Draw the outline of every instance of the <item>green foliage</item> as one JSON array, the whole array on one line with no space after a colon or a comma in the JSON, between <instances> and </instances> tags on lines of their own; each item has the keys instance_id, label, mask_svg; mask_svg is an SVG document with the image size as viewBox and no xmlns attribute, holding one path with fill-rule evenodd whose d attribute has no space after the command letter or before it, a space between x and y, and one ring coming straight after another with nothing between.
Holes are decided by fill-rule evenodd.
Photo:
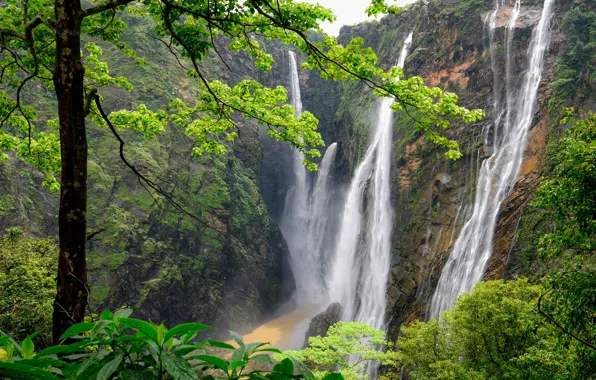
<instances>
[{"instance_id":1,"label":"green foliage","mask_svg":"<svg viewBox=\"0 0 596 380\"><path fill-rule=\"evenodd\" d=\"M133 310L122 309L113 313L105 310L96 322L84 322L72 326L61 335L60 340L69 339L72 343L54 346L35 352L33 340L36 334L26 337L20 344L7 336L0 336L0 376L18 379L158 379L162 380L223 379L309 379L313 376L297 360L286 358L276 363L270 353L281 353L276 349L267 347L266 343L244 343L240 335L230 332L237 346L213 340L197 340L196 335L210 327L197 323L185 323L169 329L162 324L158 325L129 317ZM269 365L269 370L250 369L255 364Z\"/></svg>"},{"instance_id":2,"label":"green foliage","mask_svg":"<svg viewBox=\"0 0 596 380\"><path fill-rule=\"evenodd\" d=\"M390 5L384 0L371 0L370 5L366 8L366 13L369 17L372 16L377 16L381 14L398 14L401 8L395 5ZM397 0L393 1L396 2Z\"/></svg>"},{"instance_id":3,"label":"green foliage","mask_svg":"<svg viewBox=\"0 0 596 380\"><path fill-rule=\"evenodd\" d=\"M6 230L0 240L0 330L20 340L38 330L42 331L37 337L41 344L51 341L49 335L51 324L52 305L56 290L55 276L57 259L57 249L54 242L50 239L31 239L24 236L21 228L11 228Z\"/></svg>"},{"instance_id":4,"label":"green foliage","mask_svg":"<svg viewBox=\"0 0 596 380\"><path fill-rule=\"evenodd\" d=\"M549 101L549 108L556 109L567 100L571 100L588 95L593 91L596 84L596 12L589 9L587 4L579 4L566 13L563 19L562 27L566 36L566 48L564 52L556 61L556 80L550 84L554 92L553 96Z\"/></svg>"},{"instance_id":5,"label":"green foliage","mask_svg":"<svg viewBox=\"0 0 596 380\"><path fill-rule=\"evenodd\" d=\"M389 343L385 340L385 333L361 322L339 322L329 328L325 337L317 336L308 338L309 347L299 351L286 351L282 354L276 355L276 359L286 356L293 357L311 367L314 376L318 379L333 379L332 374L339 374L346 379L369 379L369 374L365 372L365 364L372 361L378 364L392 365L392 362L382 348Z\"/></svg>"},{"instance_id":6,"label":"green foliage","mask_svg":"<svg viewBox=\"0 0 596 380\"><path fill-rule=\"evenodd\" d=\"M541 208L555 224L555 228L553 232L542 236L539 246L542 254L549 257L576 257L592 253L596 248L596 219L594 215L596 208L596 200L593 196L596 190L596 113L590 112L587 118L583 120L576 120L571 118L572 109L568 109L562 123L571 122L571 127L560 141L552 160L557 163L550 177L543 180L538 191L534 207Z\"/></svg>"},{"instance_id":7,"label":"green foliage","mask_svg":"<svg viewBox=\"0 0 596 380\"><path fill-rule=\"evenodd\" d=\"M253 57L255 66L268 71L272 66L273 58L253 35L293 45L308 56L303 68L319 70L325 79L363 81L375 89L378 95L396 98L395 111L408 107L419 111L420 117L415 127L429 133L430 140L448 149L447 156L454 159L461 155L457 143L440 135L440 130L450 124L448 119L462 119L469 123L483 117L484 113L479 110L470 111L456 105L457 97L440 89L426 87L420 78L397 81L404 74L398 69L383 70L377 67L377 56L371 48L363 48L363 40L356 38L346 46L339 45L335 38L327 36L315 42L309 40L305 33L311 30L322 32L318 24L335 19L331 11L319 5L286 0L277 2L275 8L265 1L231 1L216 4L188 1L171 3L158 0L130 1L108 5L98 2L104 9L88 7L81 26L81 34L112 44L123 55L141 66L145 63L122 37L128 27L128 17L151 17L155 22L152 34L157 38L171 38L171 42L187 61L191 61L188 77L197 84L199 95L191 101L171 97L169 115L162 111L151 111L143 104L134 105L135 110L120 110L108 116L120 128L130 128L152 137L164 131L164 125L170 122L183 126L196 145L193 154L224 153L238 136L238 117L256 120L259 125L266 126L270 137L288 142L303 152L308 159L305 164L313 171L317 165L309 160L321 156L318 148L324 144L316 129L318 120L308 112L296 116L292 106L287 104L287 91L282 88L268 88L256 81L246 79L233 86L209 78L200 63L220 54L214 41L224 35L231 53L246 52ZM2 26L2 49L0 64L3 68L0 97L0 121L5 128L0 129L0 143L2 158L7 159L5 152L19 148L20 154L47 175L46 186L57 189L55 177L60 158L57 147L58 134L38 127L37 114L49 112L25 103L23 95L31 85L53 91L51 68L55 66L55 46L52 25L55 17L54 2L38 0L24 7L21 2L9 2L0 11ZM93 87L103 91L109 86L118 86L130 92L134 86L126 76L113 76L106 62L101 60L103 49L94 41L85 43L83 62L88 93ZM398 8L376 0L371 3L368 14L396 13ZM106 125L98 116L95 104L91 101L90 114L95 124Z\"/></svg>"},{"instance_id":8,"label":"green foliage","mask_svg":"<svg viewBox=\"0 0 596 380\"><path fill-rule=\"evenodd\" d=\"M464 294L457 301L454 309L443 313L440 324L435 318L427 322L416 321L401 329L402 334L397 343L397 351L391 355L393 359L402 364L404 371L414 378L429 379L484 379L488 378L537 379L584 379L589 372L581 370L588 361L578 354L579 344L559 334L555 327L545 321L535 309L542 290L540 286L529 284L526 280L480 282L470 294Z\"/></svg>"},{"instance_id":9,"label":"green foliage","mask_svg":"<svg viewBox=\"0 0 596 380\"><path fill-rule=\"evenodd\" d=\"M538 254L554 263L544 281L549 290L542 299L542 307L547 318L552 322L558 322L563 329L593 345L596 341L596 264L593 253L596 249L596 200L593 196L596 192L596 113L589 112L585 119L575 119L573 109L565 109L563 123L570 123L571 127L564 134L551 158L555 165L549 177L542 180L532 207L541 210L545 219L550 221L550 230L540 236L538 243ZM584 358L583 363L596 363L596 350L581 344L578 348L578 355ZM583 368L588 373L596 370L596 364Z\"/></svg>"}]
</instances>

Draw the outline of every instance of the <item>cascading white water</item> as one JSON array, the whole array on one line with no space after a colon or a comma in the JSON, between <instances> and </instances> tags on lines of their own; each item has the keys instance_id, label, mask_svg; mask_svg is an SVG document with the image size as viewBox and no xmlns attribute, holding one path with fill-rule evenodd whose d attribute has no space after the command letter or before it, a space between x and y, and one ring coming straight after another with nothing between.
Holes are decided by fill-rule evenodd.
<instances>
[{"instance_id":1,"label":"cascading white water","mask_svg":"<svg viewBox=\"0 0 596 380\"><path fill-rule=\"evenodd\" d=\"M392 210L390 202L390 175L393 119L393 112L390 108L392 100L384 97L379 103L379 113L374 135L365 156L356 169L349 188L341 220L334 259L329 279L330 300L341 303L343 310L342 319L350 321L361 321L380 329L384 328L386 301L387 281L390 264L392 221ZM412 38L411 32L405 41L397 66L403 67ZM363 210L365 196L367 192L370 200L366 216L367 224L366 235L361 234L365 216Z\"/></svg>"},{"instance_id":2,"label":"cascading white water","mask_svg":"<svg viewBox=\"0 0 596 380\"><path fill-rule=\"evenodd\" d=\"M337 150L337 143L329 145L322 160L321 160L312 191L310 196L309 211L310 217L308 221L307 232L309 234L303 237L306 247L304 251L304 259L311 264L311 268L315 281L312 285L311 303L319 303L325 301L327 292L325 281L325 275L326 261L325 252L326 248L325 241L326 237L329 232L327 227L329 222L329 207L332 195L330 179L331 171L334 163Z\"/></svg>"},{"instance_id":3,"label":"cascading white water","mask_svg":"<svg viewBox=\"0 0 596 380\"><path fill-rule=\"evenodd\" d=\"M540 21L533 31L527 54L528 62L521 88L516 92L512 87L514 82L511 77L511 45L515 23L520 11L519 0L517 0L511 14L511 18L507 26L506 49L506 95L505 110L501 109L501 101L495 100L494 106L495 120L493 153L491 157L483 161L477 180L477 185L472 214L465 224L444 267L430 305L430 316L438 318L440 313L453 305L459 294L470 291L474 285L482 279L486 265L491 255L494 231L500 206L513 187L520 170L529 130L532 123L538 89L541 77L545 52L550 40L550 23L553 0L545 0ZM491 21L490 25L491 41L496 23ZM491 42L490 50L495 49ZM502 120L503 110L506 117ZM494 60L494 51L490 57ZM499 86L495 81L494 86Z\"/></svg>"},{"instance_id":4,"label":"cascading white water","mask_svg":"<svg viewBox=\"0 0 596 380\"><path fill-rule=\"evenodd\" d=\"M290 263L296 284L296 291L295 300L302 306L321 302L325 297L326 291L323 270L324 265L323 258L325 234L327 230L329 197L331 193L329 177L337 149L335 142L328 147L322 160L313 187L310 175L303 164L304 156L298 149L292 148L292 163L294 179L294 186L287 192L284 211L280 226L290 252ZM291 80L291 100L298 116L302 113L301 94L298 73L298 67L295 53L289 51L289 57Z\"/></svg>"}]
</instances>

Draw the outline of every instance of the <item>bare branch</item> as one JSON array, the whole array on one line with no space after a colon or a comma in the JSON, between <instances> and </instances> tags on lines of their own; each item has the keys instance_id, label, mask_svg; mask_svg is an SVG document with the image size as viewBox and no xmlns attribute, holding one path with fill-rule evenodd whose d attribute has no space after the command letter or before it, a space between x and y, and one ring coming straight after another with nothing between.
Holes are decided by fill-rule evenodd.
<instances>
[{"instance_id":1,"label":"bare branch","mask_svg":"<svg viewBox=\"0 0 596 380\"><path fill-rule=\"evenodd\" d=\"M119 143L119 153L121 161L136 175L143 187L146 185L157 193L164 197L176 210L198 222L202 226L223 235L230 244L235 244L240 247L248 250L249 248L244 245L241 240L232 233L228 231L224 231L220 230L196 215L188 211L175 199L173 195L166 191L159 185L139 172L137 168L126 159L124 152L125 143L106 114L101 105L99 96L97 93L92 97L102 118L106 123L112 133ZM145 188L151 195L153 197L152 193L146 188Z\"/></svg>"},{"instance_id":2,"label":"bare branch","mask_svg":"<svg viewBox=\"0 0 596 380\"><path fill-rule=\"evenodd\" d=\"M596 346L575 335L565 328L562 324L557 321L550 315L542 310L541 305L542 300L544 296L550 292L550 290L544 293L539 297L537 306L540 314L547 318L547 320L553 324L561 330L567 335L588 347L592 349L596 350Z\"/></svg>"},{"instance_id":3,"label":"bare branch","mask_svg":"<svg viewBox=\"0 0 596 380\"><path fill-rule=\"evenodd\" d=\"M88 233L87 234L86 240L88 241L90 240L97 235L102 232L106 230L106 227L102 227L104 226L100 227L99 227L93 231L92 231Z\"/></svg>"}]
</instances>

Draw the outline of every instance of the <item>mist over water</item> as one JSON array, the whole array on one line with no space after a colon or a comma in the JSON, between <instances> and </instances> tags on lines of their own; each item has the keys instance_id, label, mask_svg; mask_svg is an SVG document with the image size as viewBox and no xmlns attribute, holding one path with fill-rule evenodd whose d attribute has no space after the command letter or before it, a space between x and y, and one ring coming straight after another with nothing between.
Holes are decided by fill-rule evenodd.
<instances>
[{"instance_id":1,"label":"mist over water","mask_svg":"<svg viewBox=\"0 0 596 380\"><path fill-rule=\"evenodd\" d=\"M482 279L486 265L492 253L493 238L498 214L502 203L509 194L519 174L528 137L534 114L537 95L542 73L545 52L550 42L550 25L553 0L545 0L540 20L534 29L527 53L527 70L522 74L523 78L519 87L514 86L519 81L512 74L512 45L516 22L520 14L520 0L516 0L509 21L506 26L505 93L500 90L499 81L500 69L495 58L494 34L496 27L496 14L503 5L497 1L495 9L484 22L488 23L491 63L494 81L494 96L492 113L494 117L492 149L492 156L482 162L478 176L472 214L465 223L455 243L449 258L444 267L430 305L430 316L438 318L441 312L451 307L461 293L468 292ZM483 141L488 142L488 127Z\"/></svg>"}]
</instances>

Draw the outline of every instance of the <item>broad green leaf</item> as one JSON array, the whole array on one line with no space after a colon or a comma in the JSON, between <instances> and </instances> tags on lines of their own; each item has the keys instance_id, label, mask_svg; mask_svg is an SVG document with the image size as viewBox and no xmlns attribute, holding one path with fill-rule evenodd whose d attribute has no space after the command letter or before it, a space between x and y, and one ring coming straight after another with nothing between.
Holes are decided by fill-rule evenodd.
<instances>
[{"instance_id":1,"label":"broad green leaf","mask_svg":"<svg viewBox=\"0 0 596 380\"><path fill-rule=\"evenodd\" d=\"M189 380L198 379L198 375L193 369L187 361L180 358L167 356L164 361L164 366L167 372L176 380Z\"/></svg>"},{"instance_id":2,"label":"broad green leaf","mask_svg":"<svg viewBox=\"0 0 596 380\"><path fill-rule=\"evenodd\" d=\"M69 365L66 362L54 359L42 359L35 357L31 359L28 359L20 360L19 363L35 367L51 367L49 366L58 367L63 367Z\"/></svg>"},{"instance_id":3,"label":"broad green leaf","mask_svg":"<svg viewBox=\"0 0 596 380\"><path fill-rule=\"evenodd\" d=\"M266 354L259 354L250 358L250 359L255 361L255 362L264 364L273 365L275 364L275 362L270 355Z\"/></svg>"},{"instance_id":4,"label":"broad green leaf","mask_svg":"<svg viewBox=\"0 0 596 380\"><path fill-rule=\"evenodd\" d=\"M314 375L306 365L291 355L287 355L291 360L299 372L303 375L306 380L309 380L314 379Z\"/></svg>"},{"instance_id":5,"label":"broad green leaf","mask_svg":"<svg viewBox=\"0 0 596 380\"><path fill-rule=\"evenodd\" d=\"M179 356L183 356L189 353L197 350L201 348L191 344L189 345L181 345L175 348L174 351L175 355Z\"/></svg>"},{"instance_id":6,"label":"broad green leaf","mask_svg":"<svg viewBox=\"0 0 596 380\"><path fill-rule=\"evenodd\" d=\"M165 338L167 340L172 337L185 335L189 333L192 333L209 329L211 327L198 323L186 323L175 326L166 333Z\"/></svg>"},{"instance_id":7,"label":"broad green leaf","mask_svg":"<svg viewBox=\"0 0 596 380\"><path fill-rule=\"evenodd\" d=\"M239 360L241 361L231 361L230 364L230 369L235 373L234 371L238 368L240 368L245 367L248 363L245 361Z\"/></svg>"},{"instance_id":8,"label":"broad green leaf","mask_svg":"<svg viewBox=\"0 0 596 380\"><path fill-rule=\"evenodd\" d=\"M121 372L120 371L119 376L121 380L153 380L154 377L148 373L141 373L140 371L136 370L126 370Z\"/></svg>"},{"instance_id":9,"label":"broad green leaf","mask_svg":"<svg viewBox=\"0 0 596 380\"><path fill-rule=\"evenodd\" d=\"M101 313L100 318L102 320L113 320L114 316L114 314L112 313L107 309Z\"/></svg>"},{"instance_id":10,"label":"broad green leaf","mask_svg":"<svg viewBox=\"0 0 596 380\"><path fill-rule=\"evenodd\" d=\"M244 344L244 343L243 339L241 335L235 332L230 330L229 332L232 338L238 345L243 346Z\"/></svg>"},{"instance_id":11,"label":"broad green leaf","mask_svg":"<svg viewBox=\"0 0 596 380\"><path fill-rule=\"evenodd\" d=\"M199 355L195 356L192 356L191 359L196 359L201 360L218 368L222 370L227 373L229 368L227 362L217 357L209 355Z\"/></svg>"},{"instance_id":12,"label":"broad green leaf","mask_svg":"<svg viewBox=\"0 0 596 380\"><path fill-rule=\"evenodd\" d=\"M21 354L23 358L28 359L32 358L34 353L34 345L32 341L28 336L21 344Z\"/></svg>"},{"instance_id":13,"label":"broad green leaf","mask_svg":"<svg viewBox=\"0 0 596 380\"><path fill-rule=\"evenodd\" d=\"M227 343L221 342L220 341L208 340L208 344L213 347L222 348L231 350L235 350L237 348Z\"/></svg>"},{"instance_id":14,"label":"broad green leaf","mask_svg":"<svg viewBox=\"0 0 596 380\"><path fill-rule=\"evenodd\" d=\"M76 352L80 350L89 344L88 340L67 345L52 346L42 350L37 353L35 357L41 357L54 355L59 354L71 353Z\"/></svg>"},{"instance_id":15,"label":"broad green leaf","mask_svg":"<svg viewBox=\"0 0 596 380\"><path fill-rule=\"evenodd\" d=\"M118 322L127 327L133 329L137 330L146 335L154 341L157 342L157 327L152 324L138 319L130 318L118 318Z\"/></svg>"},{"instance_id":16,"label":"broad green leaf","mask_svg":"<svg viewBox=\"0 0 596 380\"><path fill-rule=\"evenodd\" d=\"M102 317L102 319L96 322L90 332L90 334L92 338L103 332L107 326L112 325L114 322L110 319L103 319Z\"/></svg>"},{"instance_id":17,"label":"broad green leaf","mask_svg":"<svg viewBox=\"0 0 596 380\"><path fill-rule=\"evenodd\" d=\"M123 309L117 310L114 314L115 317L118 318L128 318L133 312L133 310L129 308L125 308Z\"/></svg>"},{"instance_id":18,"label":"broad green leaf","mask_svg":"<svg viewBox=\"0 0 596 380\"><path fill-rule=\"evenodd\" d=\"M99 372L97 376L97 380L106 380L110 378L116 371L120 365L124 357L124 353L117 353L115 357L104 365Z\"/></svg>"},{"instance_id":19,"label":"broad green leaf","mask_svg":"<svg viewBox=\"0 0 596 380\"><path fill-rule=\"evenodd\" d=\"M294 373L294 364L292 360L288 358L285 358L280 362L273 367L273 372L277 372L285 374L289 374L293 375Z\"/></svg>"},{"instance_id":20,"label":"broad green leaf","mask_svg":"<svg viewBox=\"0 0 596 380\"><path fill-rule=\"evenodd\" d=\"M242 361L246 353L246 349L245 346L240 346L239 348L235 350L230 359L230 362L237 361Z\"/></svg>"},{"instance_id":21,"label":"broad green leaf","mask_svg":"<svg viewBox=\"0 0 596 380\"><path fill-rule=\"evenodd\" d=\"M263 349L259 349L255 352L268 352L277 353L281 354L283 352L276 348L265 348Z\"/></svg>"},{"instance_id":22,"label":"broad green leaf","mask_svg":"<svg viewBox=\"0 0 596 380\"><path fill-rule=\"evenodd\" d=\"M157 337L156 341L159 347L160 346L161 346L164 340L164 336L166 328L164 324L162 322L157 328ZM167 337L166 340L168 339Z\"/></svg>"},{"instance_id":23,"label":"broad green leaf","mask_svg":"<svg viewBox=\"0 0 596 380\"><path fill-rule=\"evenodd\" d=\"M60 336L59 340L61 340L72 337L81 333L87 332L91 330L95 325L94 323L85 322L81 322L70 327Z\"/></svg>"},{"instance_id":24,"label":"broad green leaf","mask_svg":"<svg viewBox=\"0 0 596 380\"><path fill-rule=\"evenodd\" d=\"M16 362L0 361L0 378L15 379L25 379L29 380L33 379L52 380L58 380L59 378L47 370L32 366L26 365Z\"/></svg>"},{"instance_id":25,"label":"broad green leaf","mask_svg":"<svg viewBox=\"0 0 596 380\"><path fill-rule=\"evenodd\" d=\"M268 344L269 343L252 342L254 343L249 343L245 345L246 349L246 352L250 354L251 353L255 350L259 348Z\"/></svg>"}]
</instances>

